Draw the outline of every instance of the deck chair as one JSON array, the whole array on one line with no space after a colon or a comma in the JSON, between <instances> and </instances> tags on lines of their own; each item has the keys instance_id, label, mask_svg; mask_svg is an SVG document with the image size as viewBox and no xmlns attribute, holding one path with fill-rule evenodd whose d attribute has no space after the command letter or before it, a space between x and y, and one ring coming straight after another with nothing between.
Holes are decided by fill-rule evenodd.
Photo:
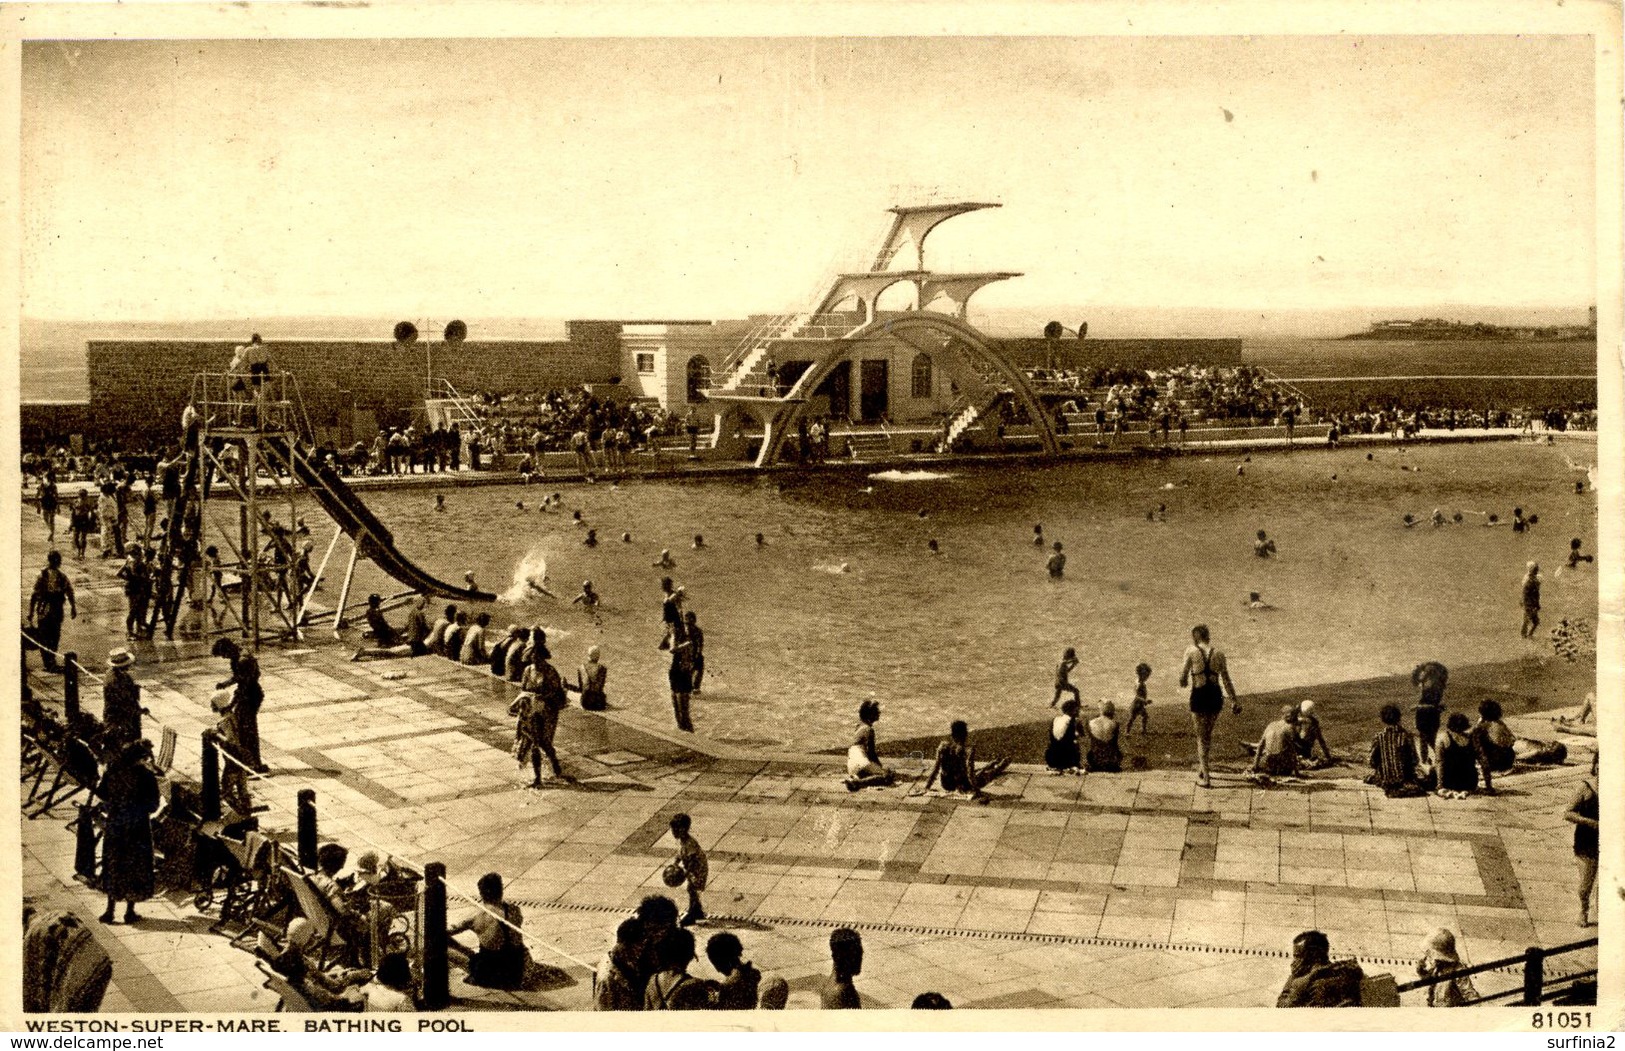
<instances>
[{"instance_id":1,"label":"deck chair","mask_svg":"<svg viewBox=\"0 0 1625 1051\"><path fill-rule=\"evenodd\" d=\"M85 742L77 738L70 738L60 753L51 756L56 765L56 774L49 789L40 798L35 810L27 814L31 820L81 795L89 796L95 789L97 777L97 765L94 754Z\"/></svg>"},{"instance_id":2,"label":"deck chair","mask_svg":"<svg viewBox=\"0 0 1625 1051\"><path fill-rule=\"evenodd\" d=\"M51 770L51 761L48 751L41 743L36 731L31 728L24 728L21 735L20 782L33 781L24 803L25 807L34 802L44 777Z\"/></svg>"},{"instance_id":3,"label":"deck chair","mask_svg":"<svg viewBox=\"0 0 1625 1051\"><path fill-rule=\"evenodd\" d=\"M299 990L284 978L272 970L262 961L256 960L255 965L264 977L263 987L279 996L278 1011L305 1013L315 1013L316 1009Z\"/></svg>"},{"instance_id":4,"label":"deck chair","mask_svg":"<svg viewBox=\"0 0 1625 1051\"><path fill-rule=\"evenodd\" d=\"M161 735L160 744L155 757L155 765L160 777L167 775L173 766L177 742L177 733L172 727L164 727Z\"/></svg>"},{"instance_id":5,"label":"deck chair","mask_svg":"<svg viewBox=\"0 0 1625 1051\"><path fill-rule=\"evenodd\" d=\"M338 933L339 913L329 901L311 881L309 875L284 866L281 872L293 891L299 908L304 917L311 923L315 933L314 943L318 946L317 967L326 967L330 958L343 943Z\"/></svg>"}]
</instances>

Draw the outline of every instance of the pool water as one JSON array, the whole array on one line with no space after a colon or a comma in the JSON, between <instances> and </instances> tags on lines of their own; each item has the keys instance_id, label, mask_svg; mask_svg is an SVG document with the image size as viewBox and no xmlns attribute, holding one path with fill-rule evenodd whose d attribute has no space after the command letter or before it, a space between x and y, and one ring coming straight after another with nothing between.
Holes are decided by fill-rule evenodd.
<instances>
[{"instance_id":1,"label":"pool water","mask_svg":"<svg viewBox=\"0 0 1625 1051\"><path fill-rule=\"evenodd\" d=\"M669 719L655 558L668 547L706 637L706 688L693 707L700 732L722 740L803 751L844 748L858 701L873 694L884 703L883 738L938 734L952 717L985 727L1044 718L1062 649L1075 646L1081 663L1072 677L1087 701L1131 696L1136 662L1147 661L1157 712L1183 710L1176 679L1191 625L1209 623L1241 694L1400 673L1428 658L1455 667L1550 652L1549 643L1520 640L1519 582L1527 560L1540 561L1545 578L1543 621L1597 614L1596 568L1559 572L1573 536L1594 552L1596 495L1573 492L1594 452L1587 447L1498 444L1425 447L1298 452L1047 466L968 466L930 473L770 475L751 478L447 489L447 513L435 513L427 491L365 494L409 557L446 580L471 569L482 586L504 591L522 563L545 559L557 601L535 597L493 608L493 621L548 625L555 661L568 678L590 644L602 645L612 704L657 719ZM1043 548L1032 545L1033 524L1066 546L1066 578L1048 579ZM1514 504L1540 517L1528 535L1483 526L1485 511L1508 521ZM1402 515L1429 516L1435 508L1466 513L1465 525L1403 527ZM596 617L567 604L589 577L605 600ZM599 547L587 549L568 512L578 509L599 534ZM1252 537L1262 527L1280 548L1273 560L1253 556ZM562 491L565 513L540 513L542 495ZM1254 612L1244 602L1253 590L1277 609ZM362 574L358 586L383 589L388 583ZM1166 522L1145 517L1166 503Z\"/></svg>"}]
</instances>

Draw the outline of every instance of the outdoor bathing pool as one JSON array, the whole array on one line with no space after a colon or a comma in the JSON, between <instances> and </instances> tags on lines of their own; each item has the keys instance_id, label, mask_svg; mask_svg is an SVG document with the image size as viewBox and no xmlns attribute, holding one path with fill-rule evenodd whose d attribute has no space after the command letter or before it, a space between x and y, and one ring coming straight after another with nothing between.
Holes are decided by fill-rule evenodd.
<instances>
[{"instance_id":1,"label":"outdoor bathing pool","mask_svg":"<svg viewBox=\"0 0 1625 1051\"><path fill-rule=\"evenodd\" d=\"M408 556L447 580L472 570L483 587L504 591L524 561L545 558L556 601L538 598L492 607L493 622L547 625L555 662L569 679L589 644L602 645L612 706L670 725L655 559L667 547L706 635L707 678L693 708L699 732L719 740L801 752L845 749L860 700L873 694L883 703L882 741L939 734L953 717L984 727L1044 719L1061 651L1074 645L1081 661L1073 677L1087 702L1131 696L1136 662L1152 664L1151 695L1163 726L1185 724L1177 674L1191 625L1205 621L1228 656L1238 691L1252 693L1403 673L1427 658L1456 668L1552 655L1545 629L1566 615L1597 619L1596 566L1559 572L1573 536L1595 551L1596 494L1574 492L1596 450L1581 442L1500 444L1322 449L1242 457L1222 454L1046 466L954 466L942 477L851 472L704 480L447 488L445 514L426 490L363 493ZM1519 579L1528 560L1540 561L1546 578L1542 633L1533 642L1519 639ZM1531 534L1484 526L1484 511L1508 521L1515 504L1540 517ZM1465 514L1464 525L1403 527L1405 512L1426 520L1435 507ZM589 578L605 600L596 619L568 602ZM1052 540L1065 543L1066 579L1050 581L1043 566ZM1278 542L1278 558L1255 558L1251 540L1260 528ZM580 508L600 544L588 549L569 512ZM551 491L563 493L563 513L536 510ZM1244 602L1253 590L1277 609L1253 612ZM387 591L389 583L362 571L357 586ZM1046 548L1032 545L1033 524L1042 523ZM1163 503L1167 521L1146 520Z\"/></svg>"}]
</instances>

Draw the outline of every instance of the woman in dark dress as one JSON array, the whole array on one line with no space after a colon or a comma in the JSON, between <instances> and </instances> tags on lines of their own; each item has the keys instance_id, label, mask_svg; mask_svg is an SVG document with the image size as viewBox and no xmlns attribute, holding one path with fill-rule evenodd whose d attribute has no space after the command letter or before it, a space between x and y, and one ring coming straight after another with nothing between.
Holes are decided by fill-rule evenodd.
<instances>
[{"instance_id":1,"label":"woman in dark dress","mask_svg":"<svg viewBox=\"0 0 1625 1051\"><path fill-rule=\"evenodd\" d=\"M235 741L248 762L257 772L264 773L268 769L262 761L257 716L264 699L257 659L251 654L244 654L232 639L222 638L216 641L212 649L212 656L228 659L231 667L231 677L216 686L220 689L235 687L232 714L235 726Z\"/></svg>"},{"instance_id":2,"label":"woman in dark dress","mask_svg":"<svg viewBox=\"0 0 1625 1051\"><path fill-rule=\"evenodd\" d=\"M1046 763L1053 774L1079 773L1082 760L1078 739L1079 733L1078 711L1080 706L1077 698L1068 698L1061 703L1061 714L1054 718L1045 755Z\"/></svg>"},{"instance_id":3,"label":"woman in dark dress","mask_svg":"<svg viewBox=\"0 0 1625 1051\"><path fill-rule=\"evenodd\" d=\"M1478 786L1477 750L1471 738L1469 721L1465 713L1455 712L1448 717L1445 728L1438 736L1435 747L1437 764L1438 792L1441 796L1453 793L1467 794L1476 791Z\"/></svg>"},{"instance_id":4,"label":"woman in dark dress","mask_svg":"<svg viewBox=\"0 0 1625 1051\"><path fill-rule=\"evenodd\" d=\"M140 740L125 745L113 759L98 786L96 794L102 800L106 820L101 869L102 888L107 898L107 908L100 918L103 923L113 924L116 902L125 901L124 922L133 923L139 919L134 903L152 898L155 888L154 857L150 818L159 806L158 780L149 765L152 750L150 742Z\"/></svg>"}]
</instances>

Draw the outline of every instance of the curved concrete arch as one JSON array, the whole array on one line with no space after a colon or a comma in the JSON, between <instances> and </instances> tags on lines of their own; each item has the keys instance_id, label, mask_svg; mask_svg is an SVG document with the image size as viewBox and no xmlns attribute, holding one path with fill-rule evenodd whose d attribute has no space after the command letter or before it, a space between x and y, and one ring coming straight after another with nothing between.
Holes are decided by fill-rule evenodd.
<instances>
[{"instance_id":1,"label":"curved concrete arch","mask_svg":"<svg viewBox=\"0 0 1625 1051\"><path fill-rule=\"evenodd\" d=\"M1045 451L1052 454L1059 452L1059 446L1050 417L1022 371L1001 354L982 334L967 324L949 315L925 310L873 321L842 339L830 342L829 349L802 374L771 422L756 462L759 467L771 464L777 459L781 445L805 410L808 397L851 350L851 345L874 336L890 335L919 350L929 349L906 338L915 333L943 338L950 344L957 342L961 351L990 367L1007 384L1034 424Z\"/></svg>"}]
</instances>

